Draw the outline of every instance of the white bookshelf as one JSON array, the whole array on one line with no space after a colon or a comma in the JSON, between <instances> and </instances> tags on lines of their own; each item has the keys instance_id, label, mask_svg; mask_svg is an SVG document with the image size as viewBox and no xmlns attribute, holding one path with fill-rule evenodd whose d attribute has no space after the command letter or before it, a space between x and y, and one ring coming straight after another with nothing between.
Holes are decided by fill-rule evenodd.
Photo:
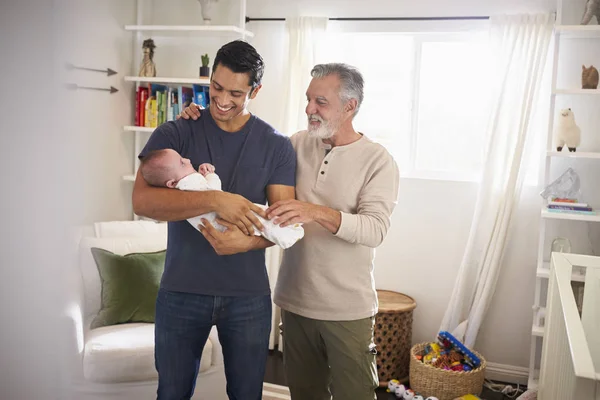
<instances>
[{"instance_id":1,"label":"white bookshelf","mask_svg":"<svg viewBox=\"0 0 600 400\"><path fill-rule=\"evenodd\" d=\"M556 157L569 158L578 159L576 158L585 159L600 159L600 152L576 152L560 151L562 152L554 151L548 151L547 154L548 157Z\"/></svg>"},{"instance_id":2,"label":"white bookshelf","mask_svg":"<svg viewBox=\"0 0 600 400\"><path fill-rule=\"evenodd\" d=\"M154 15L153 10L146 10L145 7L153 7L153 2L137 1L136 17L135 24L124 25L124 30L131 32L134 36L133 53L131 69L132 73L136 75L142 60L142 44L144 39L154 36L159 37L168 37L168 43L176 45L178 39L187 40L191 37L217 38L224 44L236 39L246 40L254 37L254 33L246 29L246 6L247 0L232 0L225 5L218 6L238 7L239 14L235 17L235 21L225 21L234 24L213 25L209 24L203 25L162 25L153 21L149 24L144 20L143 15ZM133 75L124 76L124 81L134 83L137 91L138 86L154 83L173 87L181 85L210 85L210 79L197 77L170 77L166 76L158 77L141 77ZM123 126L123 132L132 133L134 143L132 173L121 177L122 181L134 183L139 165L138 153L143 149L148 137L156 128L142 127L131 125ZM133 220L140 220L139 216L133 214ZM209 57L214 59L214 54Z\"/></svg>"},{"instance_id":3,"label":"white bookshelf","mask_svg":"<svg viewBox=\"0 0 600 400\"><path fill-rule=\"evenodd\" d=\"M187 32L210 33L216 33L236 35L242 35L246 37L253 37L254 33L238 26L228 25L126 25L124 29L128 31L151 32L174 32L183 33Z\"/></svg>"},{"instance_id":4,"label":"white bookshelf","mask_svg":"<svg viewBox=\"0 0 600 400\"><path fill-rule=\"evenodd\" d=\"M557 98L561 96L581 96L587 98L591 96L600 96L600 89L582 89L575 87L557 87L557 79L561 54L561 47L571 45L572 40L564 41L560 39L587 39L580 44L587 46L593 46L600 45L600 41L594 39L600 39L600 26L594 24L590 25L562 25L562 7L569 3L557 0L557 18L554 33L554 40L552 73L552 88L550 98L549 121L547 136L547 151L544 159L543 172L544 186L552 181L551 170L552 163L556 160L577 163L583 160L594 162L600 161L600 152L581 152L555 151L553 134ZM551 212L544 206L540 212L538 248L538 257L533 308L533 319L531 332L528 389L537 389L540 375L538 362L542 343L544 339L544 322L540 315L544 310L545 301L543 288L550 278L550 263L546 261L550 250L547 245L546 235L548 224L557 223L554 221L565 221L575 223L593 223L600 222L600 213L590 214L563 213ZM585 282L585 276L578 270L574 270L571 277L573 282ZM600 163L598 169L600 172Z\"/></svg>"},{"instance_id":5,"label":"white bookshelf","mask_svg":"<svg viewBox=\"0 0 600 400\"><path fill-rule=\"evenodd\" d=\"M124 80L129 82L144 83L155 83L169 85L192 85L190 84L209 85L210 83L210 78L191 78L169 77L149 77L129 76L125 76Z\"/></svg>"},{"instance_id":6,"label":"white bookshelf","mask_svg":"<svg viewBox=\"0 0 600 400\"><path fill-rule=\"evenodd\" d=\"M150 133L152 132L157 128L151 127L129 126L128 126L124 126L123 129L126 132L143 132Z\"/></svg>"},{"instance_id":7,"label":"white bookshelf","mask_svg":"<svg viewBox=\"0 0 600 400\"><path fill-rule=\"evenodd\" d=\"M558 35L564 38L574 39L587 38L593 38L600 37L600 25L560 25L555 28Z\"/></svg>"},{"instance_id":8,"label":"white bookshelf","mask_svg":"<svg viewBox=\"0 0 600 400\"><path fill-rule=\"evenodd\" d=\"M542 219L572 220L571 221L598 222L600 222L600 212L597 211L593 214L580 214L565 212L551 212L544 208L541 212Z\"/></svg>"},{"instance_id":9,"label":"white bookshelf","mask_svg":"<svg viewBox=\"0 0 600 400\"><path fill-rule=\"evenodd\" d=\"M558 88L553 90L553 94L558 95L596 95L594 96L600 95L600 90L598 89L558 89Z\"/></svg>"}]
</instances>

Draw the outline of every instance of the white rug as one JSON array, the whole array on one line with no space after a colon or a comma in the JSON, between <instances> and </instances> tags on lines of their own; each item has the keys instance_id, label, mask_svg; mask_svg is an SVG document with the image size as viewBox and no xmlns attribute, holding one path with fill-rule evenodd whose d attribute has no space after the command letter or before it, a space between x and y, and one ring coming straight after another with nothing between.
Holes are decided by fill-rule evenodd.
<instances>
[{"instance_id":1,"label":"white rug","mask_svg":"<svg viewBox=\"0 0 600 400\"><path fill-rule=\"evenodd\" d=\"M289 389L287 387L268 383L263 383L263 400L291 400Z\"/></svg>"}]
</instances>

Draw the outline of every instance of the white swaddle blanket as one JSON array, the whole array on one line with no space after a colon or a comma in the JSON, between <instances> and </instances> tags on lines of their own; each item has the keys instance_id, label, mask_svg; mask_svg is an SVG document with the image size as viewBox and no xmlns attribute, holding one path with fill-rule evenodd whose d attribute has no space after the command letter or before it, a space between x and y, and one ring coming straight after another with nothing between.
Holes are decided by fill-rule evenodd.
<instances>
[{"instance_id":1,"label":"white swaddle blanket","mask_svg":"<svg viewBox=\"0 0 600 400\"><path fill-rule=\"evenodd\" d=\"M258 219L262 224L264 228L263 233L257 230L253 231L256 236L262 236L284 249L288 248L304 237L304 231L301 224L297 224L285 227L280 226L255 214ZM221 190L221 182L217 174L211 173L205 177L199 173L193 173L183 178L177 183L176 188L180 190L192 191ZM197 229L202 224L201 219L203 218L210 222L216 229L222 232L227 229L216 221L218 215L214 212L212 212L195 217L189 218L188 222ZM266 205L255 204L263 209L267 209Z\"/></svg>"}]
</instances>

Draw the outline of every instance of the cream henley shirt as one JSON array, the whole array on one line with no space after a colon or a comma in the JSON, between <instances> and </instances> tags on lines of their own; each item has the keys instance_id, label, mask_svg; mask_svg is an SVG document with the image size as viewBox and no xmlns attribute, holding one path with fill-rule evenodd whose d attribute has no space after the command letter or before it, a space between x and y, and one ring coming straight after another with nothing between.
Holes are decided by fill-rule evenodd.
<instances>
[{"instance_id":1,"label":"cream henley shirt","mask_svg":"<svg viewBox=\"0 0 600 400\"><path fill-rule=\"evenodd\" d=\"M372 141L365 136L349 145L332 147L310 136L307 131L301 131L290 137L297 155L296 194L298 200L329 207L341 212L341 224L337 233L333 234L315 222L304 224L305 237L290 248L285 250L274 294L274 302L282 309L313 319L335 321L355 320L370 317L377 313L378 305L373 276L375 249L384 239L390 226L391 215L398 199L399 171L394 159L383 146Z\"/></svg>"}]
</instances>

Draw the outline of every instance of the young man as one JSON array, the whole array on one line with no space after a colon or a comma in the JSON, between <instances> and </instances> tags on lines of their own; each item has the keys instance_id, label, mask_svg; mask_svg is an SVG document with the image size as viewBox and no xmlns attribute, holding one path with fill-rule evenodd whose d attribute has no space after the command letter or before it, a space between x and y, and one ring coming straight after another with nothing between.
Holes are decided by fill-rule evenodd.
<instances>
[{"instance_id":1,"label":"young man","mask_svg":"<svg viewBox=\"0 0 600 400\"><path fill-rule=\"evenodd\" d=\"M267 212L269 218L283 226L300 222L306 231L304 239L285 251L275 291L274 302L282 308L285 370L293 400L326 400L333 396L334 400L373 400L378 382L373 337L374 316L378 307L373 275L374 249L384 240L390 225L391 215L397 202L399 178L397 165L387 150L354 129L353 120L363 100L363 78L357 69L344 64L316 65L311 73L313 78L307 91L308 130L296 133L291 139L297 154L296 199L284 200L271 205ZM184 118L200 114L195 106L187 108Z\"/></svg>"},{"instance_id":2,"label":"young man","mask_svg":"<svg viewBox=\"0 0 600 400\"><path fill-rule=\"evenodd\" d=\"M153 150L171 148L190 161L196 170L202 162L214 165L222 181L223 191L187 192L149 186L138 171L133 194L133 207L136 214L159 220L169 221L166 263L156 306L155 341L155 359L159 377L158 400L189 399L193 393L202 351L212 326L216 325L223 350L228 395L231 400L261 400L271 321L271 300L263 249L273 244L262 237L251 235L253 227L263 228L253 212L266 217L264 211L253 203L265 204L295 197L295 155L289 139L275 131L271 126L248 112L247 105L259 93L264 67L263 60L253 47L243 41L234 41L223 46L216 55L211 80L209 110L195 121L181 119L166 123L157 128L140 154L140 159ZM219 222L228 228L223 234L210 226L200 233L185 220L209 212L215 212L220 216Z\"/></svg>"}]
</instances>

